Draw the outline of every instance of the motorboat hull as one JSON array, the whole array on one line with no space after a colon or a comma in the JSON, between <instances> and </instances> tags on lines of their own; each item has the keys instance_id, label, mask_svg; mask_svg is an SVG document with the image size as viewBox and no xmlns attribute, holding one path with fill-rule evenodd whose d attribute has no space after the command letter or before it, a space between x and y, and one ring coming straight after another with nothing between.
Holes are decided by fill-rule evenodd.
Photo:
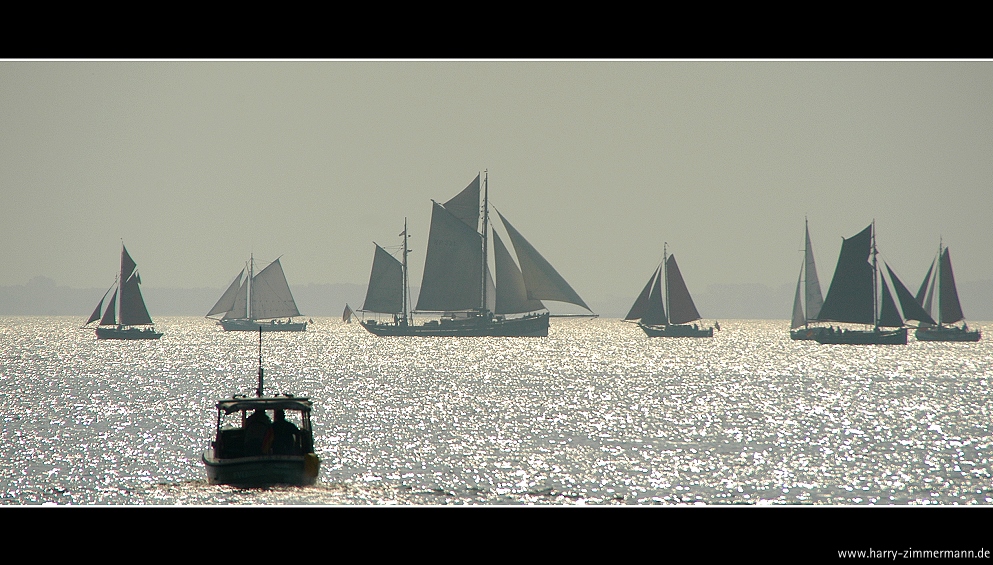
<instances>
[{"instance_id":1,"label":"motorboat hull","mask_svg":"<svg viewBox=\"0 0 993 565\"><path fill-rule=\"evenodd\" d=\"M713 337L714 328L701 328L695 325L679 325L655 326L640 324L639 325L648 337L696 337L700 338Z\"/></svg>"},{"instance_id":2,"label":"motorboat hull","mask_svg":"<svg viewBox=\"0 0 993 565\"><path fill-rule=\"evenodd\" d=\"M837 330L827 329L817 334L815 338L818 343L825 344L883 345L907 345L907 328L899 328L901 329L884 331L880 330L863 331L859 330Z\"/></svg>"},{"instance_id":3,"label":"motorboat hull","mask_svg":"<svg viewBox=\"0 0 993 565\"><path fill-rule=\"evenodd\" d=\"M205 466L208 484L215 485L226 485L244 488L255 488L279 485L302 486L310 486L315 484L319 475L320 459L313 453L302 455L270 455L222 459L214 458L214 449L207 449L202 455L202 460Z\"/></svg>"},{"instance_id":4,"label":"motorboat hull","mask_svg":"<svg viewBox=\"0 0 993 565\"><path fill-rule=\"evenodd\" d=\"M446 337L547 337L549 326L549 313L545 313L535 316L500 320L487 318L482 316L460 320L443 319L439 321L433 321L420 325L384 324L367 321L360 322L366 330L378 336Z\"/></svg>"},{"instance_id":5,"label":"motorboat hull","mask_svg":"<svg viewBox=\"0 0 993 565\"><path fill-rule=\"evenodd\" d=\"M936 326L938 327L918 328L915 332L915 338L919 341L944 342L978 342L981 338L981 334L980 330L968 330L963 327L948 327Z\"/></svg>"},{"instance_id":6,"label":"motorboat hull","mask_svg":"<svg viewBox=\"0 0 993 565\"><path fill-rule=\"evenodd\" d=\"M225 331L256 331L271 332L281 332L306 331L307 322L282 322L274 320L270 321L256 321L245 319L223 319L218 322Z\"/></svg>"},{"instance_id":7,"label":"motorboat hull","mask_svg":"<svg viewBox=\"0 0 993 565\"><path fill-rule=\"evenodd\" d=\"M95 331L97 339L134 340L152 340L161 338L163 333L154 331L152 328L144 329L131 327L127 328L111 327L97 327Z\"/></svg>"}]
</instances>

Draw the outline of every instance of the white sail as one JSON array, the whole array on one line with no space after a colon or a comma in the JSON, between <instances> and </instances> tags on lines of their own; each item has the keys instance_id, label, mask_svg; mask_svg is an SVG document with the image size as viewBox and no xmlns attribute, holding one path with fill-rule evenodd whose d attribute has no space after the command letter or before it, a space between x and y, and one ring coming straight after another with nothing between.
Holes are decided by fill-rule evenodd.
<instances>
[{"instance_id":1,"label":"white sail","mask_svg":"<svg viewBox=\"0 0 993 565\"><path fill-rule=\"evenodd\" d=\"M268 319L298 316L300 315L290 290L279 260L278 258L252 279L251 298L251 319Z\"/></svg>"},{"instance_id":2,"label":"white sail","mask_svg":"<svg viewBox=\"0 0 993 565\"><path fill-rule=\"evenodd\" d=\"M237 294L241 284L242 278L244 274L244 269L243 269L232 282L217 302L206 315L206 317L214 316L220 314L225 314L234 309Z\"/></svg>"},{"instance_id":3,"label":"white sail","mask_svg":"<svg viewBox=\"0 0 993 565\"><path fill-rule=\"evenodd\" d=\"M232 307L221 319L246 319L248 316L248 295L249 279L247 276L242 283L235 297L234 303Z\"/></svg>"},{"instance_id":4,"label":"white sail","mask_svg":"<svg viewBox=\"0 0 993 565\"><path fill-rule=\"evenodd\" d=\"M593 312L565 280L517 230L497 211L500 218L507 230L516 252L527 291L528 298L534 300L552 300L575 304Z\"/></svg>"}]
</instances>

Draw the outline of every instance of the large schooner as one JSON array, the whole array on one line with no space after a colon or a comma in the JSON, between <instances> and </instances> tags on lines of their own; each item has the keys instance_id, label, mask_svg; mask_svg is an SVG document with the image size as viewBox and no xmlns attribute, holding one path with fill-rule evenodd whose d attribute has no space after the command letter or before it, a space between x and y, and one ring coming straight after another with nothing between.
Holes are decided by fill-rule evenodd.
<instances>
[{"instance_id":1,"label":"large schooner","mask_svg":"<svg viewBox=\"0 0 993 565\"><path fill-rule=\"evenodd\" d=\"M872 326L870 330L846 329L831 327L815 334L816 341L823 344L878 344L905 345L907 341L907 329L904 320L914 320L926 324L932 319L920 306L890 267L886 265L888 276L894 287L903 313L899 311L884 277L878 266L874 222L857 234L843 241L838 263L828 293L817 317L817 321L862 324ZM881 285L881 291L877 291L877 285Z\"/></svg>"},{"instance_id":2,"label":"large schooner","mask_svg":"<svg viewBox=\"0 0 993 565\"><path fill-rule=\"evenodd\" d=\"M99 319L100 321L96 328L96 338L101 339L120 339L127 340L150 339L159 339L163 334L154 330L153 323L145 305L139 286L141 281L135 264L122 242L121 269L118 277L102 298L83 327ZM112 289L114 292L102 317L100 313L103 308L104 301ZM119 319L115 316L119 301Z\"/></svg>"},{"instance_id":3,"label":"large schooner","mask_svg":"<svg viewBox=\"0 0 993 565\"><path fill-rule=\"evenodd\" d=\"M680 272L674 256L667 254L667 244L664 244L663 260L653 274L626 316L625 321L636 321L648 337L713 337L713 327L702 328L697 324L688 324L701 319Z\"/></svg>"},{"instance_id":4,"label":"large schooner","mask_svg":"<svg viewBox=\"0 0 993 565\"><path fill-rule=\"evenodd\" d=\"M810 322L816 322L818 314L823 304L823 300L816 269L807 222L805 218L805 248L804 258L798 278L793 306L790 336L792 340L814 340L816 334L825 329L821 326L811 326ZM804 288L801 294L801 284Z\"/></svg>"},{"instance_id":5,"label":"large schooner","mask_svg":"<svg viewBox=\"0 0 993 565\"><path fill-rule=\"evenodd\" d=\"M937 307L937 322L922 323L915 332L916 339L923 341L955 341L972 342L979 341L981 337L980 329L970 330L966 323L957 292L948 248L939 244L938 255L932 263L915 298L927 313L932 313L932 300L936 292L938 296ZM963 322L961 327L953 325L959 321Z\"/></svg>"},{"instance_id":6,"label":"large schooner","mask_svg":"<svg viewBox=\"0 0 993 565\"><path fill-rule=\"evenodd\" d=\"M409 236L405 220L399 260L377 243L365 303L360 311L393 316L392 320L382 321L367 319L360 322L369 332L379 336L548 336L550 314L541 300L568 302L592 311L564 279L510 223L497 211L515 249L520 268L514 261L503 242L489 224L488 176L478 176L457 195L443 204L434 201L423 276L416 307L411 308L407 264ZM487 257L489 236L492 235L496 281L492 277ZM429 313L433 318L422 324L414 324L413 313Z\"/></svg>"},{"instance_id":7,"label":"large schooner","mask_svg":"<svg viewBox=\"0 0 993 565\"><path fill-rule=\"evenodd\" d=\"M284 273L278 258L257 274L254 273L254 257L252 256L246 268L240 272L205 317L210 318L220 316L218 323L226 331L272 331L306 331L307 322L294 322L292 318L300 315L290 290ZM247 268L248 276L243 278Z\"/></svg>"}]
</instances>

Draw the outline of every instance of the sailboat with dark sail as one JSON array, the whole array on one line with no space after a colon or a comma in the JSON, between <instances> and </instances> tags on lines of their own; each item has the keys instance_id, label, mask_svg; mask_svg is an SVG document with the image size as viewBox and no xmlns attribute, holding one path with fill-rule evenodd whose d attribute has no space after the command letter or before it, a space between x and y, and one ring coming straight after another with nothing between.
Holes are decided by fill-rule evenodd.
<instances>
[{"instance_id":1,"label":"sailboat with dark sail","mask_svg":"<svg viewBox=\"0 0 993 565\"><path fill-rule=\"evenodd\" d=\"M163 334L155 330L140 290L140 277L135 263L122 243L121 268L118 278L101 299L84 326L84 327L95 321L100 320L96 328L96 338L101 339L140 340L149 339L159 339ZM115 291L101 317L100 313L103 308L104 301L111 290ZM116 314L119 306L119 320Z\"/></svg>"},{"instance_id":2,"label":"sailboat with dark sail","mask_svg":"<svg viewBox=\"0 0 993 565\"><path fill-rule=\"evenodd\" d=\"M977 329L971 331L966 323L959 299L955 282L948 248L939 244L938 255L932 263L915 298L926 312L931 313L933 296L937 293L937 322L922 323L915 332L916 339L922 341L942 341L975 342L981 339L981 331ZM962 326L954 326L958 321L962 321Z\"/></svg>"},{"instance_id":3,"label":"sailboat with dark sail","mask_svg":"<svg viewBox=\"0 0 993 565\"><path fill-rule=\"evenodd\" d=\"M817 318L821 322L837 322L870 325L872 330L846 329L831 327L814 335L817 342L824 344L878 344L905 345L907 341L907 330L904 319L926 322L932 318L923 310L890 267L885 266L904 313L899 311L884 277L878 267L874 222L851 238L844 239L835 272L826 297Z\"/></svg>"},{"instance_id":4,"label":"sailboat with dark sail","mask_svg":"<svg viewBox=\"0 0 993 565\"><path fill-rule=\"evenodd\" d=\"M628 321L636 321L648 337L713 337L714 327L702 328L697 324L688 323L701 319L680 272L674 256L667 254L667 244L664 244L663 260L657 268L624 319Z\"/></svg>"},{"instance_id":5,"label":"sailboat with dark sail","mask_svg":"<svg viewBox=\"0 0 993 565\"><path fill-rule=\"evenodd\" d=\"M377 244L366 298L361 312L392 315L392 321L363 320L359 323L370 332L379 336L548 336L550 314L541 300L560 301L577 305L593 312L564 279L512 225L497 211L516 251L519 267L489 221L488 175L481 181L479 174L465 189L444 204L434 202L422 281L416 307L411 308L407 264L409 234L405 223L400 250L401 260ZM488 242L492 234L496 282L488 263ZM413 313L429 313L433 317L422 324L414 324Z\"/></svg>"},{"instance_id":6,"label":"sailboat with dark sail","mask_svg":"<svg viewBox=\"0 0 993 565\"><path fill-rule=\"evenodd\" d=\"M300 315L278 258L257 274L254 273L254 257L252 256L246 268L241 271L207 314L207 318L219 317L218 324L226 331L258 331L260 327L265 331L306 331L307 322L294 322L293 317ZM249 276L243 277L247 268Z\"/></svg>"},{"instance_id":7,"label":"sailboat with dark sail","mask_svg":"<svg viewBox=\"0 0 993 565\"><path fill-rule=\"evenodd\" d=\"M793 306L790 336L792 340L814 340L816 334L826 329L822 326L810 326L811 322L816 322L818 314L823 304L822 294L816 269L807 222L805 218L805 248L804 258L798 278ZM804 290L801 294L801 284Z\"/></svg>"}]
</instances>

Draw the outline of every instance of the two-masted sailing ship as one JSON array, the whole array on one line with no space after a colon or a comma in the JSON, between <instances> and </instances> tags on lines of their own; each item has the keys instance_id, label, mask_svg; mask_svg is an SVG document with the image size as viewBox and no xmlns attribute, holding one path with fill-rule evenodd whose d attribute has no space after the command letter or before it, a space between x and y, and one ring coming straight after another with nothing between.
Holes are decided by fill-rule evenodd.
<instances>
[{"instance_id":1,"label":"two-masted sailing ship","mask_svg":"<svg viewBox=\"0 0 993 565\"><path fill-rule=\"evenodd\" d=\"M100 320L96 328L96 338L101 339L120 339L127 340L150 339L159 339L163 334L155 330L140 290L140 277L135 263L122 243L121 264L120 272L114 283L105 293L87 321L84 327L95 321ZM114 292L102 315L104 301L112 289Z\"/></svg>"},{"instance_id":2,"label":"two-masted sailing ship","mask_svg":"<svg viewBox=\"0 0 993 565\"><path fill-rule=\"evenodd\" d=\"M933 298L937 293L937 321L933 320L929 323L921 323L915 332L916 339L922 341L952 341L975 342L981 338L980 330L970 330L966 323L957 292L948 248L939 244L938 255L933 261L915 298L929 315L932 311ZM961 327L953 325L960 321L964 322Z\"/></svg>"},{"instance_id":3,"label":"two-masted sailing ship","mask_svg":"<svg viewBox=\"0 0 993 565\"><path fill-rule=\"evenodd\" d=\"M258 331L260 327L265 331L306 331L307 322L294 322L293 317L300 315L278 258L257 274L254 273L254 257L252 256L246 267L239 273L205 317L212 318L219 316L218 323L225 331ZM244 277L247 268L248 276Z\"/></svg>"},{"instance_id":4,"label":"two-masted sailing ship","mask_svg":"<svg viewBox=\"0 0 993 565\"><path fill-rule=\"evenodd\" d=\"M832 282L816 320L823 322L840 322L873 326L870 330L837 328L833 326L816 333L813 339L823 344L886 344L905 345L907 341L907 328L904 320L915 320L921 323L933 323L930 317L887 264L886 270L895 290L903 313L899 311L884 277L878 266L874 222L851 238L844 239Z\"/></svg>"},{"instance_id":5,"label":"two-masted sailing ship","mask_svg":"<svg viewBox=\"0 0 993 565\"><path fill-rule=\"evenodd\" d=\"M822 326L811 325L812 321L816 324L818 315L823 304L823 300L812 249L808 226L805 219L805 239L804 260L801 267L797 282L794 300L790 330L790 336L792 340L814 340L817 333L826 329Z\"/></svg>"},{"instance_id":6,"label":"two-masted sailing ship","mask_svg":"<svg viewBox=\"0 0 993 565\"><path fill-rule=\"evenodd\" d=\"M713 337L713 327L705 328L690 323L701 319L680 272L674 256L667 254L667 244L664 244L663 260L657 268L624 319L628 321L636 321L648 337Z\"/></svg>"},{"instance_id":7,"label":"two-masted sailing ship","mask_svg":"<svg viewBox=\"0 0 993 565\"><path fill-rule=\"evenodd\" d=\"M457 195L443 204L433 201L431 221L422 281L416 306L411 310L407 263L409 236L405 221L399 259L377 243L366 297L361 312L392 315L392 320L365 319L359 323L371 333L380 336L548 336L550 314L541 300L572 303L593 312L566 281L510 223L497 211L515 249L518 263L514 261L507 247L490 225L488 195L488 174L481 183L478 176ZM488 250L492 235L496 281L489 267ZM413 313L428 313L433 317L422 324L414 324Z\"/></svg>"}]
</instances>

